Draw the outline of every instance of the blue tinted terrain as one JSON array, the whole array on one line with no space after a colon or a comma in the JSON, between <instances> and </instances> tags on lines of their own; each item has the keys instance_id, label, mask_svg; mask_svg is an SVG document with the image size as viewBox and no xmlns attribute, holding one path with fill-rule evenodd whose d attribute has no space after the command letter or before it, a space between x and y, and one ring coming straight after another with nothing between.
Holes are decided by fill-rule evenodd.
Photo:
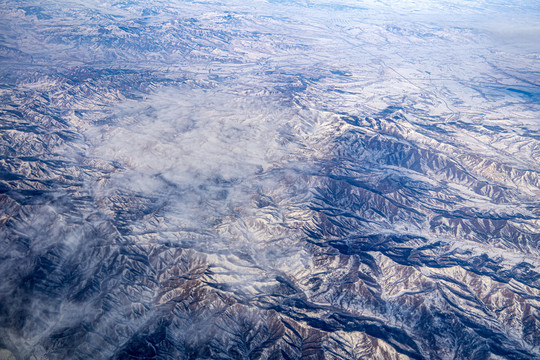
<instances>
[{"instance_id":1,"label":"blue tinted terrain","mask_svg":"<svg viewBox=\"0 0 540 360\"><path fill-rule=\"evenodd\" d=\"M0 359L540 359L540 32L540 7L533 1L296 1L213 2L181 1L3 1L0 9Z\"/></svg>"}]
</instances>

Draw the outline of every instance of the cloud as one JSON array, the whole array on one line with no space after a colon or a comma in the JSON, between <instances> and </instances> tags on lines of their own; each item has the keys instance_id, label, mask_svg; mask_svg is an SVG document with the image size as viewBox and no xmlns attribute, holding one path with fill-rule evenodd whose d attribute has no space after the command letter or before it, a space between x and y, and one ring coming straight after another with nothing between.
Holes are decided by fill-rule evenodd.
<instances>
[{"instance_id":1,"label":"cloud","mask_svg":"<svg viewBox=\"0 0 540 360\"><path fill-rule=\"evenodd\" d=\"M282 138L279 132L280 128L291 114L282 109L276 109L261 99L247 99L230 95L210 93L204 91L184 90L175 91L169 90L158 94L141 103L130 103L121 108L117 118L113 124L91 130L90 140L94 142L94 155L107 160L120 162L130 171L151 176L159 176L177 186L184 187L192 187L210 180L230 182L239 181L274 166L287 159L294 145ZM146 190L137 178L135 183L123 182L133 190Z\"/></svg>"},{"instance_id":2,"label":"cloud","mask_svg":"<svg viewBox=\"0 0 540 360\"><path fill-rule=\"evenodd\" d=\"M297 255L292 247L283 245L294 243L291 239L301 235L300 229L291 228L289 214L299 210L298 199L309 196L309 186L302 178L302 172L296 169L302 156L302 131L295 127L300 116L294 108L282 106L276 98L233 95L217 90L168 89L151 96L146 101L126 103L118 108L110 123L93 127L84 135L90 143L89 157L120 165L107 181L91 183L93 193L112 209L118 201L122 201L122 212L134 214L138 206L147 208L137 220L128 223L132 233L156 234L151 240L188 244L202 251L242 253L260 266L274 267ZM136 197L150 199L155 208L137 201ZM145 241L143 236L136 241Z\"/></svg>"}]
</instances>

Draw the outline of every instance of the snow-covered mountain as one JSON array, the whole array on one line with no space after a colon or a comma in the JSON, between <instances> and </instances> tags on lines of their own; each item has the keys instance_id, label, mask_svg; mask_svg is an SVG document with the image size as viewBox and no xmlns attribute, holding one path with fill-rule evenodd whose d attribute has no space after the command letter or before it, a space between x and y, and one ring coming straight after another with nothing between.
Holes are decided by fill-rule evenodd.
<instances>
[{"instance_id":1,"label":"snow-covered mountain","mask_svg":"<svg viewBox=\"0 0 540 360\"><path fill-rule=\"evenodd\" d=\"M534 1L252 1L2 1L0 5L0 359L540 359L540 44L540 6Z\"/></svg>"}]
</instances>

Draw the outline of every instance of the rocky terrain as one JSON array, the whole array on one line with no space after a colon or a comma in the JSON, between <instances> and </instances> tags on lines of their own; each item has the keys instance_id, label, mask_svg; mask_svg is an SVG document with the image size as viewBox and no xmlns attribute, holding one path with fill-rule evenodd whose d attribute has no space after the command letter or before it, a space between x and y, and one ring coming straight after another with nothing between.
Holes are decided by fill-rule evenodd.
<instances>
[{"instance_id":1,"label":"rocky terrain","mask_svg":"<svg viewBox=\"0 0 540 360\"><path fill-rule=\"evenodd\" d=\"M540 359L540 47L537 43L540 8L532 1L466 1L414 2L339 1L314 3L307 1L202 2L190 1L0 1L0 278L0 358L19 359Z\"/></svg>"}]
</instances>

